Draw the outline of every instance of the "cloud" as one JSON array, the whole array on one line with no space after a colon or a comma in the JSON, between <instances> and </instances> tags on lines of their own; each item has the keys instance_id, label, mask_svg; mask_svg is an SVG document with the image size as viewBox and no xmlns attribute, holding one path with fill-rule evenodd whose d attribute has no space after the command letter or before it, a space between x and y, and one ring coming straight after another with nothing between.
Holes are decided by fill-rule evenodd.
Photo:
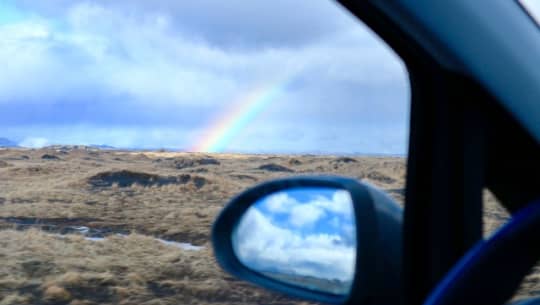
<instances>
[{"instance_id":1,"label":"cloud","mask_svg":"<svg viewBox=\"0 0 540 305\"><path fill-rule=\"evenodd\" d=\"M112 11L121 12L126 16L143 19L161 18L161 24L170 28L173 32L187 34L208 44L222 47L237 48L241 47L254 48L273 46L305 44L332 34L343 27L344 23L348 21L341 9L330 1L310 1L304 0L291 2L283 0L269 2L265 1L251 1L233 0L225 2L218 2L210 0L193 1L168 1L162 0L149 2L145 1L110 1L98 0L84 6L92 8L92 11L87 9L76 15L82 17L91 16L91 12L99 12L99 8L104 7ZM61 0L38 3L34 1L21 0L16 3L24 9L32 10L49 17L56 18L66 15L76 7L81 5L72 1Z\"/></svg>"},{"instance_id":2,"label":"cloud","mask_svg":"<svg viewBox=\"0 0 540 305\"><path fill-rule=\"evenodd\" d=\"M291 208L299 204L295 199L291 197L285 192L280 192L271 195L267 197L263 198L264 202L261 202L270 212L275 213L284 213L290 211Z\"/></svg>"},{"instance_id":3,"label":"cloud","mask_svg":"<svg viewBox=\"0 0 540 305\"><path fill-rule=\"evenodd\" d=\"M323 209L331 213L337 214L346 217L351 217L354 213L352 205L352 199L349 192L345 190L338 190L332 193L332 197L328 198L323 196L317 196L315 200L310 200L309 204Z\"/></svg>"},{"instance_id":4,"label":"cloud","mask_svg":"<svg viewBox=\"0 0 540 305\"><path fill-rule=\"evenodd\" d=\"M304 204L295 206L291 210L289 219L292 226L299 227L314 225L318 221L319 221L324 214L324 210L315 206L307 204Z\"/></svg>"},{"instance_id":5,"label":"cloud","mask_svg":"<svg viewBox=\"0 0 540 305\"><path fill-rule=\"evenodd\" d=\"M101 144L107 144L119 148L128 148L137 147L145 149L160 148L183 149L186 143L192 142L195 138L194 133L177 128L143 126L135 127L131 126L125 127L120 126L116 127L89 125L80 125L57 126L41 125L32 125L20 127L6 127L2 129L5 133L13 136L12 139L16 139L19 143L25 143L27 138L43 138L48 139L46 145L57 144L65 144L65 143L82 145ZM35 134L37 137L26 137L27 134ZM181 140L175 141L171 139L179 139ZM88 133L89 129L93 132Z\"/></svg>"},{"instance_id":6,"label":"cloud","mask_svg":"<svg viewBox=\"0 0 540 305\"><path fill-rule=\"evenodd\" d=\"M255 205L272 214L287 214L289 223L297 227L309 226L314 224L324 216L329 215L338 215L339 219L344 218L350 223L354 213L352 205L352 200L348 191L344 190L337 190L321 188L298 188L272 194L260 200ZM293 196L300 194L304 196L309 195L308 201L300 201ZM330 193L330 198L326 195Z\"/></svg>"},{"instance_id":7,"label":"cloud","mask_svg":"<svg viewBox=\"0 0 540 305\"><path fill-rule=\"evenodd\" d=\"M178 134L188 134L194 138L203 137L213 120L226 113L234 102L247 95L261 84L268 84L268 91L280 86L281 92L229 145L229 150L244 151L254 150L304 152L323 148L331 151L404 152L406 145L408 94L407 76L403 64L377 37L332 2L326 1L281 1L266 2L237 0L220 3L213 1L94 1L90 2L57 0L45 2L25 1L7 2L21 16L0 24L0 62L3 68L0 77L0 125L5 130L27 130L19 138L38 136L39 129L29 128L38 125L64 130L49 136L51 141L58 142L77 125L92 128L76 136L79 142L88 142L97 129L135 130L147 128L176 129ZM191 140L184 138L172 138L165 146L191 147ZM374 127L380 135L372 136ZM275 78L287 81L272 83Z\"/></svg>"},{"instance_id":8,"label":"cloud","mask_svg":"<svg viewBox=\"0 0 540 305\"><path fill-rule=\"evenodd\" d=\"M308 276L330 280L336 279L341 280L343 285L349 285L353 275L356 256L356 243L354 219L350 196L345 191L320 188L299 188L273 194L258 202L245 213L234 233L233 244L239 259L249 267L263 272L291 274L298 276ZM345 202L349 205L348 209L339 206Z\"/></svg>"},{"instance_id":9,"label":"cloud","mask_svg":"<svg viewBox=\"0 0 540 305\"><path fill-rule=\"evenodd\" d=\"M26 138L19 143L18 145L23 147L36 148L41 148L46 146L50 144L49 140L45 138L36 138L32 137L30 138Z\"/></svg>"},{"instance_id":10,"label":"cloud","mask_svg":"<svg viewBox=\"0 0 540 305\"><path fill-rule=\"evenodd\" d=\"M339 243L339 236L334 235L322 234L303 236L294 231L281 228L274 225L258 209L250 209L236 231L234 238L234 247L240 260L257 271L280 272L332 280L337 279L346 282L352 281L356 255L356 248Z\"/></svg>"}]
</instances>

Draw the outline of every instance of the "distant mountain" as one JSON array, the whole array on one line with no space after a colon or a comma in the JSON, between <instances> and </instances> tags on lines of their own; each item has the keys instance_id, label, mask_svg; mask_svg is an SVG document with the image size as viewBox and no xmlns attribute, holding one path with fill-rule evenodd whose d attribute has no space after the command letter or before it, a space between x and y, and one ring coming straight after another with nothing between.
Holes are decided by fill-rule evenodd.
<instances>
[{"instance_id":1,"label":"distant mountain","mask_svg":"<svg viewBox=\"0 0 540 305\"><path fill-rule=\"evenodd\" d=\"M0 147L19 147L18 143L15 142L6 138L0 138Z\"/></svg>"},{"instance_id":2,"label":"distant mountain","mask_svg":"<svg viewBox=\"0 0 540 305\"><path fill-rule=\"evenodd\" d=\"M106 145L97 145L89 144L91 145L70 144L53 144L55 145L51 145L43 147L44 149L55 150L62 150L66 151L75 150L113 150L118 148L112 146Z\"/></svg>"},{"instance_id":3,"label":"distant mountain","mask_svg":"<svg viewBox=\"0 0 540 305\"><path fill-rule=\"evenodd\" d=\"M88 146L92 148L105 149L115 149L117 148L112 146L106 145L99 145L93 144Z\"/></svg>"}]
</instances>

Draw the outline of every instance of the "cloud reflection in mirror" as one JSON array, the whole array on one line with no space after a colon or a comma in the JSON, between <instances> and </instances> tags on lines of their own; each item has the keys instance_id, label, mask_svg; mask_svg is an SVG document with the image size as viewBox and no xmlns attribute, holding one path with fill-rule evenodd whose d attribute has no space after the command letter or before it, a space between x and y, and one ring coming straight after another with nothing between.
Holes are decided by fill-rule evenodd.
<instances>
[{"instance_id":1,"label":"cloud reflection in mirror","mask_svg":"<svg viewBox=\"0 0 540 305\"><path fill-rule=\"evenodd\" d=\"M268 195L257 202L247 210L235 230L233 236L233 247L240 261L250 269L280 281L310 289L341 295L348 295L354 275L356 254L356 241L354 212L350 195L346 190L328 188L303 187L290 189Z\"/></svg>"}]
</instances>

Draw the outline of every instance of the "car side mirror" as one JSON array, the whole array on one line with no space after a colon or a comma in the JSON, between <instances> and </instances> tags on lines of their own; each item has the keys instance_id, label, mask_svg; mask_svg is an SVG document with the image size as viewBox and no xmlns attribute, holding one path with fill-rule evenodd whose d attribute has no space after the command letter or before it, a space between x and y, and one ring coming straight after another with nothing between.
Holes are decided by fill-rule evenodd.
<instances>
[{"instance_id":1,"label":"car side mirror","mask_svg":"<svg viewBox=\"0 0 540 305\"><path fill-rule=\"evenodd\" d=\"M335 304L355 303L362 304L397 304L402 296L401 287L401 235L402 209L390 198L372 186L345 177L295 177L263 183L240 194L227 205L215 221L212 234L214 250L218 262L223 269L239 278L273 290L309 300Z\"/></svg>"}]
</instances>

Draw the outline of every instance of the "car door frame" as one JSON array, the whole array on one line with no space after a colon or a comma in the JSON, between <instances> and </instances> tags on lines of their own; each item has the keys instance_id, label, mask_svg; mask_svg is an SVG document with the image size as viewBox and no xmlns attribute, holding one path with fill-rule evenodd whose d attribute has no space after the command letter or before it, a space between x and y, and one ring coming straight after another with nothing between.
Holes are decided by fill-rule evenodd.
<instances>
[{"instance_id":1,"label":"car door frame","mask_svg":"<svg viewBox=\"0 0 540 305\"><path fill-rule=\"evenodd\" d=\"M529 148L530 153L525 158L538 168L538 159L533 153L538 153L538 144L489 91L478 78L459 71L460 62L453 57L450 50L430 40L425 28L393 1L367 1L339 0L341 4L360 19L384 40L403 60L408 70L411 90L409 149L407 159L407 178L403 233L403 269L404 304L421 304L434 287L471 246L482 238L482 202L483 188L487 185L503 197L508 195L507 208L512 211L538 194L533 185L522 185L524 196L515 199L516 187L506 187L512 184L503 174L514 174L525 169L517 165L499 170L503 154L495 155L493 151L500 150L512 155L512 147ZM497 138L504 126L503 137Z\"/></svg>"}]
</instances>

